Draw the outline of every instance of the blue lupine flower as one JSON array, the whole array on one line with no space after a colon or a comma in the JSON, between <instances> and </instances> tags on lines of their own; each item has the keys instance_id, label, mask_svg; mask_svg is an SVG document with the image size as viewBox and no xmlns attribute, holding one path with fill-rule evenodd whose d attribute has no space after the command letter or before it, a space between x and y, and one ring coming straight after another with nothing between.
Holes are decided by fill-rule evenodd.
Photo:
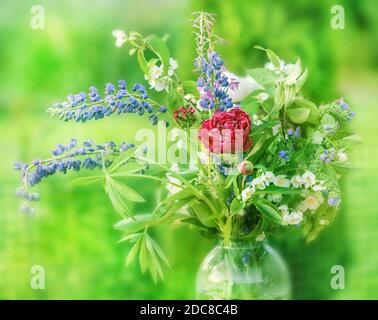
<instances>
[{"instance_id":1,"label":"blue lupine flower","mask_svg":"<svg viewBox=\"0 0 378 320\"><path fill-rule=\"evenodd\" d=\"M17 162L14 166L16 170L23 170L22 178L31 187L39 183L44 178L59 172L65 174L68 170L79 171L83 168L88 169L93 169L102 166L102 154L112 154L116 155L121 152L133 147L133 144L124 143L118 148L116 144L112 141L94 147L91 139L83 142L84 147L80 147L74 150L70 148L65 148L63 144L59 144L53 153L56 157L48 160L34 160L31 166ZM29 194L21 189L17 191L17 195L31 201L39 201L39 197L36 193ZM77 144L76 139L72 139L68 145L72 147L72 146ZM105 167L111 164L111 160L107 159L106 160ZM78 158L83 156L87 157L83 160Z\"/></svg>"},{"instance_id":2,"label":"blue lupine flower","mask_svg":"<svg viewBox=\"0 0 378 320\"><path fill-rule=\"evenodd\" d=\"M227 92L230 86L230 83L222 68L224 64L217 52L209 52L206 58L203 57L196 59L195 64L197 68L201 71L201 73L197 80L197 86L201 94L199 101L199 105L204 109L218 109L221 111L225 111L228 109L233 107L233 102Z\"/></svg>"},{"instance_id":3,"label":"blue lupine flower","mask_svg":"<svg viewBox=\"0 0 378 320\"><path fill-rule=\"evenodd\" d=\"M90 87L88 94L84 92L68 95L66 102L55 104L49 110L53 115L57 115L62 119L66 121L71 120L84 123L91 120L97 120L102 119L113 114L132 113L136 113L142 116L146 112L153 113L153 108L149 102L147 93L145 87L141 84L135 84L130 92L127 91L127 86L125 80L119 80L117 89L113 83L108 83L105 85L104 96L100 95L97 87ZM165 112L167 108L158 106L156 114ZM62 153L61 148L56 148L54 155L58 155ZM152 121L155 123L155 116Z\"/></svg>"},{"instance_id":4,"label":"blue lupine flower","mask_svg":"<svg viewBox=\"0 0 378 320\"><path fill-rule=\"evenodd\" d=\"M159 109L159 112L164 113L167 111L167 107L163 106L162 105Z\"/></svg>"},{"instance_id":5,"label":"blue lupine flower","mask_svg":"<svg viewBox=\"0 0 378 320\"><path fill-rule=\"evenodd\" d=\"M288 136L292 136L296 133L295 132L293 128L289 128L287 131Z\"/></svg>"},{"instance_id":6,"label":"blue lupine flower","mask_svg":"<svg viewBox=\"0 0 378 320\"><path fill-rule=\"evenodd\" d=\"M127 84L125 80L119 80L118 82L120 90L121 89L122 89L126 90Z\"/></svg>"}]
</instances>

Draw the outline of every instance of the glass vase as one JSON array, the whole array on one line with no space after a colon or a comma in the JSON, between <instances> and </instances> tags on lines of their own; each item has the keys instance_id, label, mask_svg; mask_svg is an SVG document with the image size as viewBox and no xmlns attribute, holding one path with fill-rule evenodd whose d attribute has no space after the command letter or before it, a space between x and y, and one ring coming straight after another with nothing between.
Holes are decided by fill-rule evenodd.
<instances>
[{"instance_id":1,"label":"glass vase","mask_svg":"<svg viewBox=\"0 0 378 320\"><path fill-rule=\"evenodd\" d=\"M233 239L226 246L222 239L207 255L201 264L197 275L196 286L196 299L239 300L281 300L290 298L290 278L285 264L280 256L266 241L260 242L242 239Z\"/></svg>"}]
</instances>

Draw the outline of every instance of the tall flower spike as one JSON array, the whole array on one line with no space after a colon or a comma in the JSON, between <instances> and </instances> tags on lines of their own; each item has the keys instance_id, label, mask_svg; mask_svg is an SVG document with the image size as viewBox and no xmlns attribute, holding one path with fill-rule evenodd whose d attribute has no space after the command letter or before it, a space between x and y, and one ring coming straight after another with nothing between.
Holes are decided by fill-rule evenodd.
<instances>
[{"instance_id":1,"label":"tall flower spike","mask_svg":"<svg viewBox=\"0 0 378 320\"><path fill-rule=\"evenodd\" d=\"M113 114L130 113L135 113L142 116L146 113L150 114L154 119L158 119L158 115L165 112L158 103L149 98L144 86L140 84L135 84L129 92L127 89L127 83L123 80L119 80L118 87L111 83L106 83L104 91L104 95L101 95L96 87L90 87L88 92L81 92L77 94L69 94L65 102L55 104L47 111L53 116L59 116L60 119L67 121L71 120L84 123L91 120L98 120ZM154 121L151 123L155 124L159 121Z\"/></svg>"},{"instance_id":2,"label":"tall flower spike","mask_svg":"<svg viewBox=\"0 0 378 320\"><path fill-rule=\"evenodd\" d=\"M82 169L91 169L100 168L103 166L107 167L111 164L114 157L127 150L134 147L134 145L129 143L124 142L118 147L114 142L110 141L104 144L99 144L95 145L92 140L84 141L83 146L77 146L77 141L73 139L66 145L60 144L52 151L53 157L45 160L34 160L30 165L18 163L14 166L16 170L20 170L25 186L31 187L39 183L44 178L60 172L64 174L71 170L75 171L79 171ZM30 199L30 194L26 192L19 192L18 195L28 200L37 200L33 198Z\"/></svg>"}]
</instances>

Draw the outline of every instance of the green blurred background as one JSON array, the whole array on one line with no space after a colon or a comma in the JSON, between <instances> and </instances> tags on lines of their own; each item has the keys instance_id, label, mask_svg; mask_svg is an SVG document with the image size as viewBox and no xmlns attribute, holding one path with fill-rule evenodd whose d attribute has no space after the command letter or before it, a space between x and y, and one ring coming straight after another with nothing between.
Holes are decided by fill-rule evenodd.
<instances>
[{"instance_id":1,"label":"green blurred background","mask_svg":"<svg viewBox=\"0 0 378 320\"><path fill-rule=\"evenodd\" d=\"M179 61L179 73L184 78L195 78L191 71L195 51L189 23L191 12L203 9L217 14L216 32L230 42L219 49L229 69L236 72L262 64L266 58L252 47L257 44L272 48L288 62L299 56L310 72L304 94L319 103L343 96L355 110L357 115L352 125L363 141L351 157L357 168L344 181L345 190L342 208L338 220L313 243L305 246L296 232L283 238L271 239L280 249L290 268L293 282L293 297L299 299L378 299L378 221L377 217L378 171L377 125L378 113L378 8L375 0L306 1L228 0L219 1L187 0L154 0L38 1L45 9L46 26L44 30L33 30L30 25L32 7L37 1L18 1L2 0L0 15L0 149L1 155L0 186L0 299L189 299L194 297L195 274L201 260L214 244L187 230L158 230L155 235L171 259L172 266L166 273L166 281L155 286L149 276L142 276L136 264L124 269L124 259L129 246L115 243L121 235L111 227L118 219L101 187L74 187L69 183L72 177L56 176L47 180L36 188L43 195L35 217L26 216L18 212L19 202L13 195L20 181L11 164L18 159L25 161L47 156L57 143L65 143L72 137L82 140L91 138L98 142L132 140L136 129L149 123L137 118L127 119L122 117L80 125L49 119L46 110L52 103L64 99L67 93L80 91L94 85L101 87L107 82L125 78L129 82L144 81L134 58L128 55L128 50L115 48L111 31L116 28L139 31L143 33L170 34L169 44L171 52ZM46 290L32 290L30 284L32 265L43 265L46 271ZM331 8L334 3L343 5L346 19L344 31L330 28ZM345 290L333 290L330 286L332 265L342 265L345 269ZM150 186L147 206L135 208L137 213L148 212L153 206L154 185ZM144 187L135 182L135 188Z\"/></svg>"}]
</instances>

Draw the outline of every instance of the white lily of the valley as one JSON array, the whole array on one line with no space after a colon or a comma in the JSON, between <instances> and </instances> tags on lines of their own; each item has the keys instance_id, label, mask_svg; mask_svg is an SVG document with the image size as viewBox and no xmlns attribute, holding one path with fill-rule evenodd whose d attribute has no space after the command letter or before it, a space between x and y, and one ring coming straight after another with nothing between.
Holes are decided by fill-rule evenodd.
<instances>
[{"instance_id":1,"label":"white lily of the valley","mask_svg":"<svg viewBox=\"0 0 378 320\"><path fill-rule=\"evenodd\" d=\"M266 185L269 185L270 183L274 183L275 179L275 177L274 173L270 171L266 171L265 174L265 181Z\"/></svg>"},{"instance_id":2,"label":"white lily of the valley","mask_svg":"<svg viewBox=\"0 0 378 320\"><path fill-rule=\"evenodd\" d=\"M280 205L278 208L278 210L282 213L280 214L284 215L289 213L288 208L288 206L286 205Z\"/></svg>"},{"instance_id":3,"label":"white lily of the valley","mask_svg":"<svg viewBox=\"0 0 378 320\"><path fill-rule=\"evenodd\" d=\"M265 181L262 177L258 177L252 180L252 186L253 186L260 190L264 190L266 187Z\"/></svg>"},{"instance_id":4,"label":"white lily of the valley","mask_svg":"<svg viewBox=\"0 0 378 320\"><path fill-rule=\"evenodd\" d=\"M228 93L231 99L235 102L239 102L241 101L250 94L255 91L264 88L257 84L256 81L250 76L240 77L228 71L223 72L228 78L230 81L233 80L237 81L239 84L237 89L235 90L229 90Z\"/></svg>"},{"instance_id":5,"label":"white lily of the valley","mask_svg":"<svg viewBox=\"0 0 378 320\"><path fill-rule=\"evenodd\" d=\"M308 209L312 211L315 211L320 205L320 203L318 199L315 195L308 195L303 202L304 208Z\"/></svg>"},{"instance_id":6,"label":"white lily of the valley","mask_svg":"<svg viewBox=\"0 0 378 320\"><path fill-rule=\"evenodd\" d=\"M315 174L310 171L305 171L305 172L302 176L303 186L304 184L305 188L308 188L312 186L316 183L316 178Z\"/></svg>"},{"instance_id":7,"label":"white lily of the valley","mask_svg":"<svg viewBox=\"0 0 378 320\"><path fill-rule=\"evenodd\" d=\"M294 188L300 188L302 185L302 180L301 176L297 175L291 178L291 183Z\"/></svg>"},{"instance_id":8,"label":"white lily of the valley","mask_svg":"<svg viewBox=\"0 0 378 320\"><path fill-rule=\"evenodd\" d=\"M282 218L283 218L283 224L286 225L296 225L300 224L303 220L303 213L300 211L296 211L298 212L293 212L290 214L284 214Z\"/></svg>"},{"instance_id":9,"label":"white lily of the valley","mask_svg":"<svg viewBox=\"0 0 378 320\"><path fill-rule=\"evenodd\" d=\"M291 182L290 181L290 180L285 177L287 176L281 175L277 176L276 176L274 180L274 185L280 187L290 187Z\"/></svg>"},{"instance_id":10,"label":"white lily of the valley","mask_svg":"<svg viewBox=\"0 0 378 320\"><path fill-rule=\"evenodd\" d=\"M255 188L252 186L250 187L248 187L244 189L241 193L241 197L243 202L244 202L250 199L255 192Z\"/></svg>"}]
</instances>

